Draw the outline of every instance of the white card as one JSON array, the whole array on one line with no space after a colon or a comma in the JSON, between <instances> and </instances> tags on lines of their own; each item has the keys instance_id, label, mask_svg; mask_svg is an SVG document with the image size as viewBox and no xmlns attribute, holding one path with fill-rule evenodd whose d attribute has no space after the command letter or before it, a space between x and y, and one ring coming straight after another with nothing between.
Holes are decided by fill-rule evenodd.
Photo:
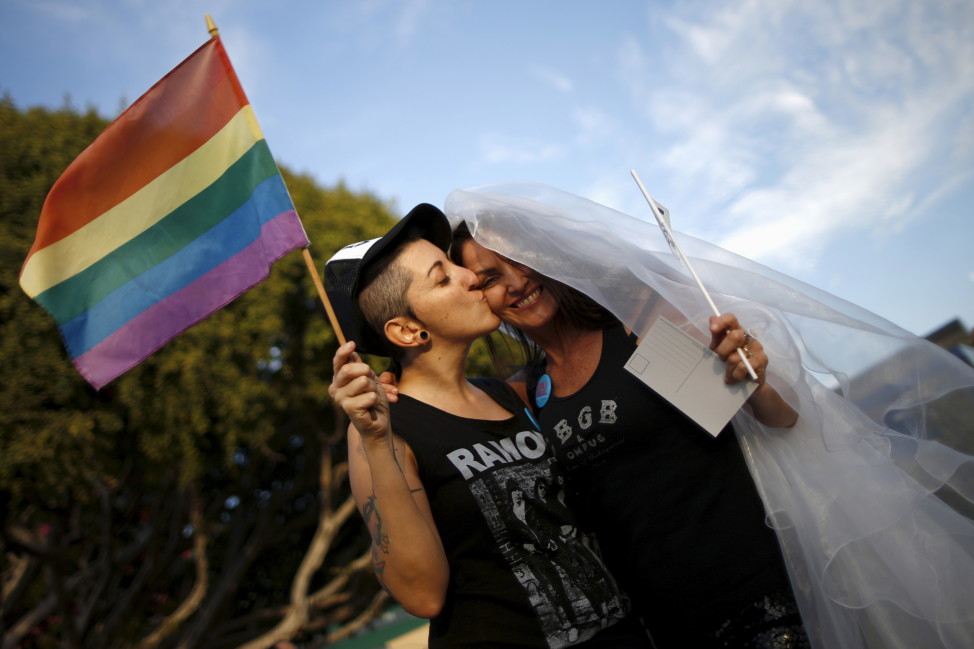
<instances>
[{"instance_id":1,"label":"white card","mask_svg":"<svg viewBox=\"0 0 974 649\"><path fill-rule=\"evenodd\" d=\"M730 385L724 383L726 364L705 345L680 329L665 317L659 317L625 365L629 371L715 437L719 433L757 387L753 381L743 381Z\"/></svg>"}]
</instances>

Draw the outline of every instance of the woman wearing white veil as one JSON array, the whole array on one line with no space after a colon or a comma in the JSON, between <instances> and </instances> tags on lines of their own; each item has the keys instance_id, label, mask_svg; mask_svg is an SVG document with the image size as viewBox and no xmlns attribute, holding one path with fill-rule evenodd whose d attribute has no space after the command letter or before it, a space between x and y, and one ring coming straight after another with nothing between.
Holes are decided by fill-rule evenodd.
<instances>
[{"instance_id":1,"label":"woman wearing white veil","mask_svg":"<svg viewBox=\"0 0 974 649\"><path fill-rule=\"evenodd\" d=\"M947 418L944 413L971 412L974 401L974 371L947 352L854 305L717 247L678 233L679 244L721 310L735 313L763 344L774 372L767 379L800 415L795 428L767 429L742 409L733 419L734 429L772 525L777 532L801 614L813 646L823 649L910 647L962 649L974 644L974 459L932 439L962 440L963 417ZM695 281L669 250L655 224L541 184L518 183L451 192L444 207L454 226L463 220L479 244L593 297L641 337L654 324L644 297L654 292L680 312L703 340L709 339L708 321L711 311Z\"/></svg>"}]
</instances>

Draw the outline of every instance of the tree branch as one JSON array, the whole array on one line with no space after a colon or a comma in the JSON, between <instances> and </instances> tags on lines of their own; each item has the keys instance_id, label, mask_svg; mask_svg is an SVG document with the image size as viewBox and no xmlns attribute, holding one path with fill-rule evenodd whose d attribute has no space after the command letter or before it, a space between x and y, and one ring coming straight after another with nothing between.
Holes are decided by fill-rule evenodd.
<instances>
[{"instance_id":1,"label":"tree branch","mask_svg":"<svg viewBox=\"0 0 974 649\"><path fill-rule=\"evenodd\" d=\"M308 588L312 576L320 567L338 530L355 510L354 500L350 497L333 513L329 512L327 507L323 506L315 534L292 582L290 603L282 620L272 629L266 633L243 645L238 649L263 649L279 641L291 639L309 620L309 605ZM330 475L330 462L323 462L322 477Z\"/></svg>"},{"instance_id":2,"label":"tree branch","mask_svg":"<svg viewBox=\"0 0 974 649\"><path fill-rule=\"evenodd\" d=\"M155 649L161 642L178 629L181 624L199 608L207 592L209 583L207 551L208 537L203 527L202 506L195 489L191 489L190 494L191 505L190 512L190 517L194 532L194 557L196 569L196 580L191 592L175 611L169 616L146 638L139 645L139 649Z\"/></svg>"}]
</instances>

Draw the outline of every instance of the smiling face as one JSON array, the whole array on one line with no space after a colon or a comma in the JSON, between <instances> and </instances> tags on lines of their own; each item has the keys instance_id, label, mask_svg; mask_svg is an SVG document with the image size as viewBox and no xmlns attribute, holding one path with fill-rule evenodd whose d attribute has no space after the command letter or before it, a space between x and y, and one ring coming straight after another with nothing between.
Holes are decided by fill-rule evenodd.
<instances>
[{"instance_id":1,"label":"smiling face","mask_svg":"<svg viewBox=\"0 0 974 649\"><path fill-rule=\"evenodd\" d=\"M462 242L461 256L463 265L475 273L492 311L506 323L516 326L529 335L551 324L560 309L556 295L546 288L536 273L497 254L472 240Z\"/></svg>"},{"instance_id":2,"label":"smiling face","mask_svg":"<svg viewBox=\"0 0 974 649\"><path fill-rule=\"evenodd\" d=\"M425 240L418 240L407 244L395 262L408 271L412 277L406 296L414 314L437 341L469 342L496 329L500 323L499 318L491 310L482 291L478 289L479 280L472 271L451 262L440 248Z\"/></svg>"}]
</instances>

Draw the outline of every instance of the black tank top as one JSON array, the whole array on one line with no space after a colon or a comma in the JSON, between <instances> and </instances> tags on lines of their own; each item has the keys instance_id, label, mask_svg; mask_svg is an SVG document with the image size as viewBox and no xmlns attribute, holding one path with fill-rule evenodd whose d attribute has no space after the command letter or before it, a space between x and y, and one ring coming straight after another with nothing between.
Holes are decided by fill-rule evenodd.
<instances>
[{"instance_id":1,"label":"black tank top","mask_svg":"<svg viewBox=\"0 0 974 649\"><path fill-rule=\"evenodd\" d=\"M617 624L599 633L605 624L612 625L624 618L630 605L602 563L593 538L581 532L558 496L564 481L548 445L521 399L502 381L482 379L472 381L514 416L499 422L458 417L402 394L392 408L393 430L407 442L418 461L419 471L451 567L447 602L441 615L431 621L430 649L446 647L564 647L579 644L585 647L645 647L644 631L633 632L631 624Z\"/></svg>"},{"instance_id":2,"label":"black tank top","mask_svg":"<svg viewBox=\"0 0 974 649\"><path fill-rule=\"evenodd\" d=\"M730 424L715 439L623 368L636 346L636 339L619 326L604 330L602 356L595 373L583 388L569 397L552 396L536 413L568 480L568 501L582 524L596 532L610 569L633 599L634 613L643 617L654 638L685 637L687 624L722 620L774 589L789 587L776 534L765 524L765 512Z\"/></svg>"}]
</instances>

